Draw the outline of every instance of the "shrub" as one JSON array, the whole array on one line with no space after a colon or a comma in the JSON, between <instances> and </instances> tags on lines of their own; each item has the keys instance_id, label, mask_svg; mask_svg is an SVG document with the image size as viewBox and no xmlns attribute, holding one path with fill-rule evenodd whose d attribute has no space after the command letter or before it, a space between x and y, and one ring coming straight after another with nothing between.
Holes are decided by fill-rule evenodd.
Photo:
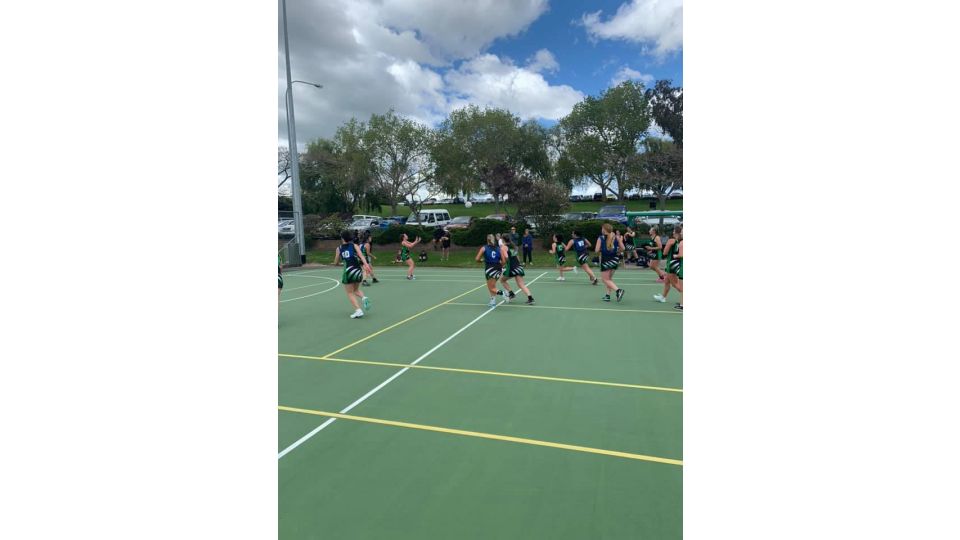
<instances>
[{"instance_id":1,"label":"shrub","mask_svg":"<svg viewBox=\"0 0 960 540\"><path fill-rule=\"evenodd\" d=\"M488 234L507 233L514 224L506 221L483 219L477 219L468 229L456 229L451 233L453 243L459 246L480 246L486 244L486 237ZM522 234L522 230L519 224L517 224L518 234Z\"/></svg>"},{"instance_id":2,"label":"shrub","mask_svg":"<svg viewBox=\"0 0 960 540\"><path fill-rule=\"evenodd\" d=\"M402 234L406 232L411 242L419 235L424 243L433 238L434 227L425 227L409 225L398 225L385 228L373 233L372 239L373 243L379 245L397 243L401 241Z\"/></svg>"},{"instance_id":3,"label":"shrub","mask_svg":"<svg viewBox=\"0 0 960 540\"><path fill-rule=\"evenodd\" d=\"M340 234L348 225L348 223L335 214L329 216L324 218L316 214L308 214L304 216L304 230L308 240L329 239L338 238Z\"/></svg>"}]
</instances>

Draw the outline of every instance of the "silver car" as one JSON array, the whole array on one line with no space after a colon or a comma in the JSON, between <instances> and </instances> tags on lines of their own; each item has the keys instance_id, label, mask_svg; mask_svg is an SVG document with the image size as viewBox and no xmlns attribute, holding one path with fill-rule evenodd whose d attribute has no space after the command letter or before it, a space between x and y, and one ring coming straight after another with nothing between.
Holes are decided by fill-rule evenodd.
<instances>
[{"instance_id":1,"label":"silver car","mask_svg":"<svg viewBox=\"0 0 960 540\"><path fill-rule=\"evenodd\" d=\"M380 228L380 219L359 219L352 222L346 229L359 233L369 231L373 231Z\"/></svg>"},{"instance_id":2,"label":"silver car","mask_svg":"<svg viewBox=\"0 0 960 540\"><path fill-rule=\"evenodd\" d=\"M278 222L278 234L281 236L295 236L295 226L293 220L284 220Z\"/></svg>"}]
</instances>

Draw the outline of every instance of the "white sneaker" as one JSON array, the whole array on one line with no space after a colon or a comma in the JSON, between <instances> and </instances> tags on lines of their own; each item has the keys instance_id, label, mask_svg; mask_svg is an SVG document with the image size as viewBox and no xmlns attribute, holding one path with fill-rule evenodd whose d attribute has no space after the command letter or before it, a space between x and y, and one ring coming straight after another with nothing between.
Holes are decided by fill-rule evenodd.
<instances>
[{"instance_id":1,"label":"white sneaker","mask_svg":"<svg viewBox=\"0 0 960 540\"><path fill-rule=\"evenodd\" d=\"M659 294L652 295L655 300L661 303L663 303L666 301L664 297L663 296Z\"/></svg>"},{"instance_id":2,"label":"white sneaker","mask_svg":"<svg viewBox=\"0 0 960 540\"><path fill-rule=\"evenodd\" d=\"M491 298L488 304L488 306L492 308L496 306L496 302L495 298Z\"/></svg>"},{"instance_id":3,"label":"white sneaker","mask_svg":"<svg viewBox=\"0 0 960 540\"><path fill-rule=\"evenodd\" d=\"M578 271L577 267L573 267L573 271L575 274L579 272Z\"/></svg>"},{"instance_id":4,"label":"white sneaker","mask_svg":"<svg viewBox=\"0 0 960 540\"><path fill-rule=\"evenodd\" d=\"M556 281L565 281L565 278L561 276L556 279Z\"/></svg>"},{"instance_id":5,"label":"white sneaker","mask_svg":"<svg viewBox=\"0 0 960 540\"><path fill-rule=\"evenodd\" d=\"M364 315L364 314L362 310L358 309L349 317L353 319L360 318Z\"/></svg>"}]
</instances>

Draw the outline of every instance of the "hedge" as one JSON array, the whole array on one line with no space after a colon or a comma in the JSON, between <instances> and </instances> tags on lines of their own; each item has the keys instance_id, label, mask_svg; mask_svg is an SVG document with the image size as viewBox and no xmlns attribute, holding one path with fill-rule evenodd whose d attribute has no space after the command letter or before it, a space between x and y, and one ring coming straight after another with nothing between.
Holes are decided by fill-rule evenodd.
<instances>
[{"instance_id":1,"label":"hedge","mask_svg":"<svg viewBox=\"0 0 960 540\"><path fill-rule=\"evenodd\" d=\"M372 239L373 243L378 245L400 243L403 232L407 234L410 241L414 241L417 236L420 236L422 242L427 242L432 241L435 227L425 227L409 225L400 225L389 227L373 233Z\"/></svg>"},{"instance_id":2,"label":"hedge","mask_svg":"<svg viewBox=\"0 0 960 540\"><path fill-rule=\"evenodd\" d=\"M468 229L456 229L452 231L452 240L455 245L462 246L480 246L486 244L486 236L489 234L504 233L509 232L511 227L516 225L519 232L523 230L520 224L515 224L510 222L490 219L477 219Z\"/></svg>"}]
</instances>

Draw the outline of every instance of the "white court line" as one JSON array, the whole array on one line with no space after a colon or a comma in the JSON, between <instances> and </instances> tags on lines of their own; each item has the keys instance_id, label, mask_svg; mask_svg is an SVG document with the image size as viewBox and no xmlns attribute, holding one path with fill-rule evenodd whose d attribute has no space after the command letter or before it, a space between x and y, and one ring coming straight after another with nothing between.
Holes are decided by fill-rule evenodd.
<instances>
[{"instance_id":1,"label":"white court line","mask_svg":"<svg viewBox=\"0 0 960 540\"><path fill-rule=\"evenodd\" d=\"M284 291L288 292L301 289L314 287L321 286L326 283L324 283L314 282L309 285L305 285L296 287L284 287L283 290Z\"/></svg>"},{"instance_id":2,"label":"white court line","mask_svg":"<svg viewBox=\"0 0 960 540\"><path fill-rule=\"evenodd\" d=\"M334 285L331 287L322 291L303 296L296 297L282 300L281 299L280 303L290 302L311 297L325 293L335 289L340 285L339 281L331 278L320 276L314 276L316 277L333 281Z\"/></svg>"},{"instance_id":3,"label":"white court line","mask_svg":"<svg viewBox=\"0 0 960 540\"><path fill-rule=\"evenodd\" d=\"M414 366L478 321L493 311L506 300L502 300L496 307L490 308L422 355L409 365ZM339 412L341 414L345 414L392 381L411 368L408 366L400 370L358 399ZM283 450L278 455L278 460L280 459L332 423L337 419L335 418L330 418L319 426L302 437ZM531 284L547 273L545 272L530 282Z\"/></svg>"}]
</instances>

